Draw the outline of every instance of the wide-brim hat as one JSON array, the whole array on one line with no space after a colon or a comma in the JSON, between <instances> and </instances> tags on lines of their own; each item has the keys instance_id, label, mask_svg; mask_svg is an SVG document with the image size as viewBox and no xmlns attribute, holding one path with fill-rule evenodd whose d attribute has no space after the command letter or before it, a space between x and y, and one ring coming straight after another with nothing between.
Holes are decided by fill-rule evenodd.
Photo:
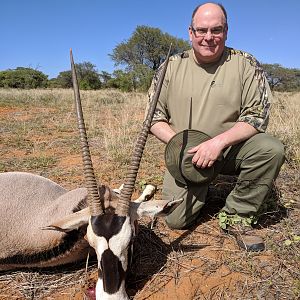
<instances>
[{"instance_id":1,"label":"wide-brim hat","mask_svg":"<svg viewBox=\"0 0 300 300\"><path fill-rule=\"evenodd\" d=\"M194 155L194 153L192 154L187 153L188 150L212 138L203 132L196 130L188 129L175 134L167 144L165 150L165 160L166 166L171 175L178 181L184 184L193 183L205 183L209 182L213 180L215 176L215 165L220 162L221 158L215 162L213 166L205 168L199 168L191 162Z\"/></svg>"}]
</instances>

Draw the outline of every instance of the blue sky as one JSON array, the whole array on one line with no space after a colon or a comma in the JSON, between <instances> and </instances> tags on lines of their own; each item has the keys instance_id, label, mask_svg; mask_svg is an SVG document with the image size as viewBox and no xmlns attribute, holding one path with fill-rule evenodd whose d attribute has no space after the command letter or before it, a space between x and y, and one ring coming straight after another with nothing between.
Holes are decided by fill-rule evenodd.
<instances>
[{"instance_id":1,"label":"blue sky","mask_svg":"<svg viewBox=\"0 0 300 300\"><path fill-rule=\"evenodd\" d=\"M158 28L174 36L188 40L187 30L192 12L195 6L203 2L191 0L110 0L106 1L96 0L0 0L0 70L13 69L19 66L35 68L43 72L51 78L56 77L61 71L70 70L69 49L72 48L75 62L89 61L95 65L98 71L112 72L115 67L109 56L118 43L128 40L138 25L144 25ZM277 63L290 68L300 68L300 40L299 36L300 24L300 0L254 0L248 1L228 0L220 1L227 9L229 22L229 33L227 45L235 48L244 50L254 55L262 63Z\"/></svg>"}]
</instances>

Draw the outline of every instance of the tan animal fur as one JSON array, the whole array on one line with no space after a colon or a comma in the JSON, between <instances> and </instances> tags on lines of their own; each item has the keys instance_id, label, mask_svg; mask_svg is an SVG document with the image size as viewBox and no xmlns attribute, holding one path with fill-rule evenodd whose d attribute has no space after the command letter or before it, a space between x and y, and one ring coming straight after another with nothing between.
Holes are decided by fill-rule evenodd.
<instances>
[{"instance_id":1,"label":"tan animal fur","mask_svg":"<svg viewBox=\"0 0 300 300\"><path fill-rule=\"evenodd\" d=\"M6 270L27 267L50 267L78 261L86 258L88 253L95 254L93 250L84 238L89 217L89 210L87 206L87 188L79 188L69 191L49 179L29 173L17 172L0 173L0 209L1 213L0 224L0 270ZM152 217L159 216L169 205L173 206L176 201L158 201L154 200L145 202L155 191L155 187L149 186L137 200L130 203L130 214L132 222L145 214ZM118 194L108 188L100 188L100 195L104 202L105 208L114 209L118 200ZM62 242L70 236L70 243L63 251ZM74 229L72 237L69 233Z\"/></svg>"}]
</instances>

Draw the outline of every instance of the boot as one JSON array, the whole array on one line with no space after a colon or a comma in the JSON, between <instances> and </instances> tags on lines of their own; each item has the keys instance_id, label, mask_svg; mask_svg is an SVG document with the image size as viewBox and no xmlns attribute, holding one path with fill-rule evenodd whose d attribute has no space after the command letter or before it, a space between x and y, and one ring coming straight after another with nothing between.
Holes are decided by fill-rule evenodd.
<instances>
[{"instance_id":1,"label":"boot","mask_svg":"<svg viewBox=\"0 0 300 300\"><path fill-rule=\"evenodd\" d=\"M265 250L265 244L263 240L260 236L255 235L251 226L248 226L240 224L236 224L236 225L227 226L225 232L235 237L237 243L241 249L245 249L247 251L253 251L257 252Z\"/></svg>"}]
</instances>

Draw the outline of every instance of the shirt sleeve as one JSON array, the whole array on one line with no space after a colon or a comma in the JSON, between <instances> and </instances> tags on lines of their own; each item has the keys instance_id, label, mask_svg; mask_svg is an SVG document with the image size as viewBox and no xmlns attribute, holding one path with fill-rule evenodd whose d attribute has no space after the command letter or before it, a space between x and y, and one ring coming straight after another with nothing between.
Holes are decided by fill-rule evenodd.
<instances>
[{"instance_id":1,"label":"shirt sleeve","mask_svg":"<svg viewBox=\"0 0 300 300\"><path fill-rule=\"evenodd\" d=\"M244 65L244 69L242 73L242 82L243 86L242 93L242 101L241 112L238 121L247 123L251 125L260 132L264 132L266 130L269 120L270 107L272 95L267 81L266 77L262 68L256 59L251 55L247 53L244 53L245 58Z\"/></svg>"},{"instance_id":2,"label":"shirt sleeve","mask_svg":"<svg viewBox=\"0 0 300 300\"><path fill-rule=\"evenodd\" d=\"M151 126L158 122L169 122L169 116L166 103L166 98L167 88L169 80L168 81L168 76L169 64L166 72L162 87L160 94L154 114ZM150 106L150 104L153 100L155 93L156 92L159 79L162 74L162 72L165 62L160 65L160 66L154 76L150 87L148 91L148 101L145 113L145 117L146 117Z\"/></svg>"}]
</instances>

